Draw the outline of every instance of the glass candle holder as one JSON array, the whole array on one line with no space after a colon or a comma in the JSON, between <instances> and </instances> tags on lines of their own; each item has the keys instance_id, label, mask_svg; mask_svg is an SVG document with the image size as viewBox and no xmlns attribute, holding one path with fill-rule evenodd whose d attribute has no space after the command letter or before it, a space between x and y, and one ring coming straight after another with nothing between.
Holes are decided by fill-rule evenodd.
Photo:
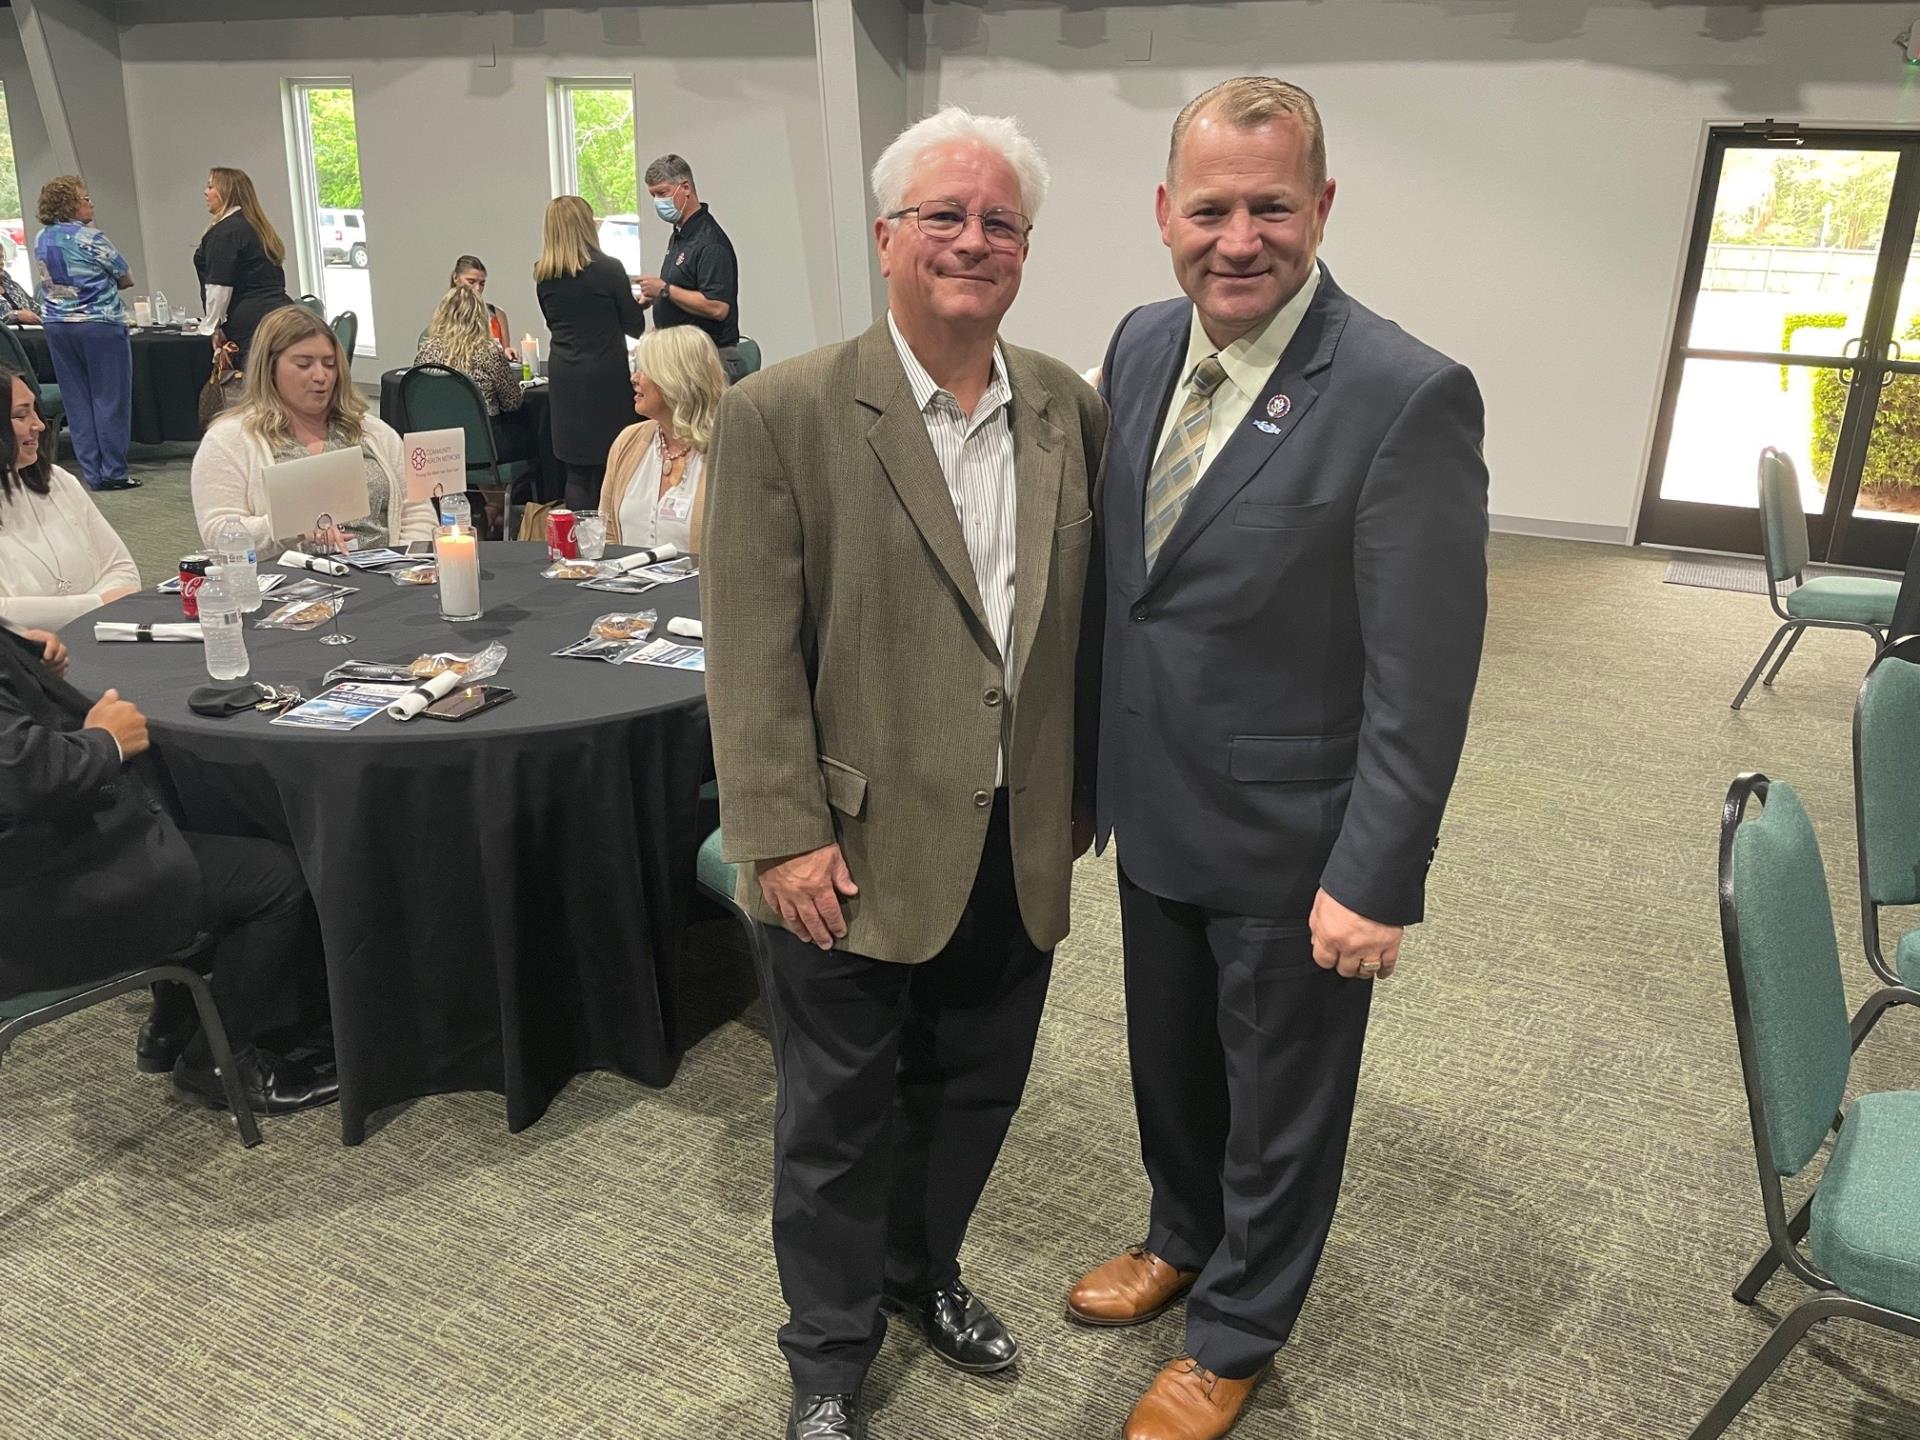
<instances>
[{"instance_id":1,"label":"glass candle holder","mask_svg":"<svg viewBox=\"0 0 1920 1440\"><path fill-rule=\"evenodd\" d=\"M480 590L479 547L477 534L468 526L454 524L437 527L434 538L440 612L442 618L451 621L469 621L481 618L483 613Z\"/></svg>"}]
</instances>

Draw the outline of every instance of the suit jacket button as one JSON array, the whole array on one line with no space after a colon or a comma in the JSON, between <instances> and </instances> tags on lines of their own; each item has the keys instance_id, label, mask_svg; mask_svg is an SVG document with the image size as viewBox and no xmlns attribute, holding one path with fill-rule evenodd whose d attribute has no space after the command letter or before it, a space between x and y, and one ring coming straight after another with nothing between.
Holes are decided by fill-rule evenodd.
<instances>
[{"instance_id":1,"label":"suit jacket button","mask_svg":"<svg viewBox=\"0 0 1920 1440\"><path fill-rule=\"evenodd\" d=\"M976 807L983 808L990 806L992 799L991 792L984 790L977 790L974 794L973 799Z\"/></svg>"},{"instance_id":2,"label":"suit jacket button","mask_svg":"<svg viewBox=\"0 0 1920 1440\"><path fill-rule=\"evenodd\" d=\"M987 707L997 707L1001 702L1003 697L1001 691L996 687L990 687L984 692L983 700Z\"/></svg>"},{"instance_id":3,"label":"suit jacket button","mask_svg":"<svg viewBox=\"0 0 1920 1440\"><path fill-rule=\"evenodd\" d=\"M1138 603L1133 606L1130 612L1131 619L1137 622L1146 620L1148 615L1148 607L1143 603Z\"/></svg>"}]
</instances>

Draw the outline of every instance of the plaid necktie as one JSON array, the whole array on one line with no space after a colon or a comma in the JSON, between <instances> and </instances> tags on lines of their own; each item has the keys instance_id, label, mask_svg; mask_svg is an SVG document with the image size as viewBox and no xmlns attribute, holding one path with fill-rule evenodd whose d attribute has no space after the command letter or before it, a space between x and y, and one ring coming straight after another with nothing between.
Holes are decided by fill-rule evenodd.
<instances>
[{"instance_id":1,"label":"plaid necktie","mask_svg":"<svg viewBox=\"0 0 1920 1440\"><path fill-rule=\"evenodd\" d=\"M1200 475L1210 424L1210 398L1227 375L1217 356L1208 356L1197 365L1189 383L1189 392L1175 424L1150 473L1145 496L1145 558L1149 571L1179 516L1187 498Z\"/></svg>"}]
</instances>

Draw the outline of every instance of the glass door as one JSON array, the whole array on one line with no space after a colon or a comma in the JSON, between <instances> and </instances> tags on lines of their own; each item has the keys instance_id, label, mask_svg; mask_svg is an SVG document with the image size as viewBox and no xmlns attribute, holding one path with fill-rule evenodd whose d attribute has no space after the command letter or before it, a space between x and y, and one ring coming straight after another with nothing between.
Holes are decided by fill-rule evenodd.
<instances>
[{"instance_id":1,"label":"glass door","mask_svg":"<svg viewBox=\"0 0 1920 1440\"><path fill-rule=\"evenodd\" d=\"M1760 450L1771 445L1791 455L1798 469L1813 555L1836 563L1901 565L1913 530L1883 511L1889 489L1869 467L1876 417L1894 415L1898 401L1914 402L1914 458L1920 462L1920 256L1911 256L1916 202L1920 202L1920 141L1890 135L1741 127L1712 133L1690 249L1684 298L1669 363L1637 542L1760 554L1756 472ZM1881 471L1899 464L1893 428L1881 426ZM1913 333L1901 347L1892 337L1901 305L1913 308ZM1915 274L1912 295L1895 303L1909 268ZM1920 489L1914 489L1914 520L1920 520Z\"/></svg>"}]
</instances>

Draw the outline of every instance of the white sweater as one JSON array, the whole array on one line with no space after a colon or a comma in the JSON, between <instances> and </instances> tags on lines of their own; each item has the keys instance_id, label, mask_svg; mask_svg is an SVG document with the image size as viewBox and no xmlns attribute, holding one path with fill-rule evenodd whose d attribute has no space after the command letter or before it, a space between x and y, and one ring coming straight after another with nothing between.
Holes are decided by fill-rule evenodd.
<instances>
[{"instance_id":1,"label":"white sweater","mask_svg":"<svg viewBox=\"0 0 1920 1440\"><path fill-rule=\"evenodd\" d=\"M55 630L102 605L106 590L140 587L140 576L127 548L77 479L58 466L52 468L50 491L45 497L29 491L16 479L11 499L0 501L0 622L18 630L33 628ZM71 588L62 594L57 582L63 577Z\"/></svg>"},{"instance_id":2,"label":"white sweater","mask_svg":"<svg viewBox=\"0 0 1920 1440\"><path fill-rule=\"evenodd\" d=\"M220 527L229 516L239 517L253 542L257 559L263 562L278 556L285 547L280 541L293 538L270 536L264 473L275 460L267 443L245 430L236 411L218 417L199 444L191 470L191 490L196 520L204 545L215 547ZM385 493L370 493L370 515L387 529L391 540L430 540L435 523L432 508L424 502L402 502L400 524L391 522L392 496L404 496L402 441L395 430L371 414L365 418L361 448L386 478Z\"/></svg>"}]
</instances>

